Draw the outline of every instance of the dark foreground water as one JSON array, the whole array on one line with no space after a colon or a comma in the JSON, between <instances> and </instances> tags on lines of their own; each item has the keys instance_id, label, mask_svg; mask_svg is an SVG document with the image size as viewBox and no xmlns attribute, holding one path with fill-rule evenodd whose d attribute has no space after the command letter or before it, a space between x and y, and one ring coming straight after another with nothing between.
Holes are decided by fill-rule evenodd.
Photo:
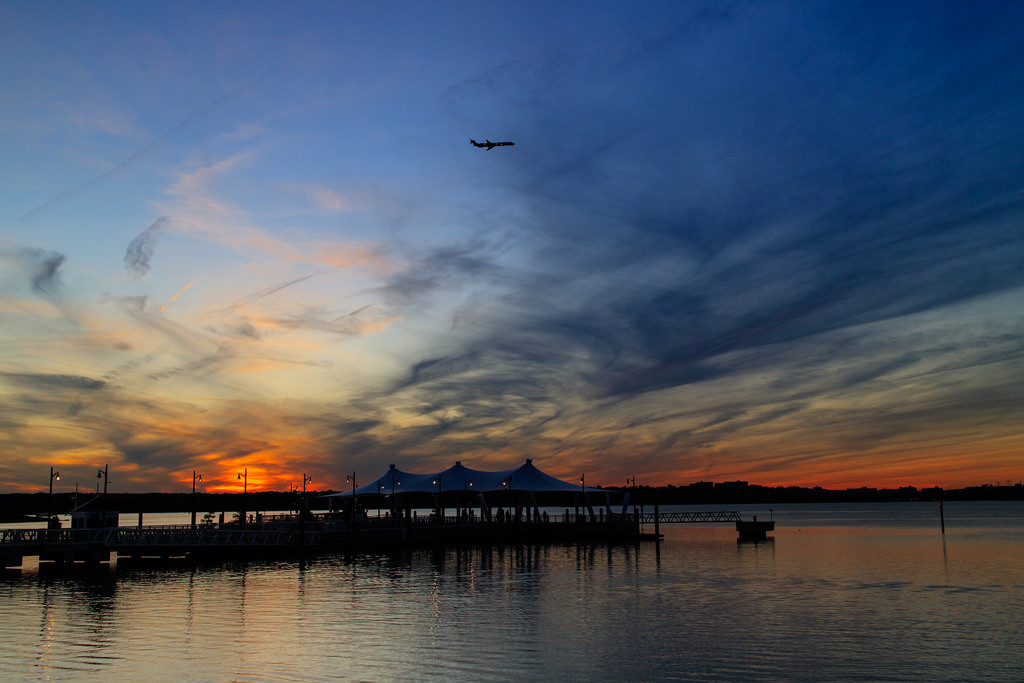
<instances>
[{"instance_id":1,"label":"dark foreground water","mask_svg":"<svg viewBox=\"0 0 1024 683\"><path fill-rule=\"evenodd\" d=\"M941 535L936 504L778 506L772 513L779 526L770 542L739 544L730 526L666 527L663 545L499 547L356 556L323 556L301 568L295 562L259 562L192 567L122 566L100 570L54 571L29 565L0 579L0 680L440 680L884 680L1024 680L1024 503L946 503L946 535Z\"/></svg>"}]
</instances>

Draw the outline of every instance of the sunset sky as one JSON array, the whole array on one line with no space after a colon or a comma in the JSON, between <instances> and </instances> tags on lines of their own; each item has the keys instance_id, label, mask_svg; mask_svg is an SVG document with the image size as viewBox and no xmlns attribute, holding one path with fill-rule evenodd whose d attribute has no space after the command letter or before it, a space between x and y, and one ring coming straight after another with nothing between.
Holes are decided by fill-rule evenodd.
<instances>
[{"instance_id":1,"label":"sunset sky","mask_svg":"<svg viewBox=\"0 0 1024 683\"><path fill-rule=\"evenodd\" d=\"M287 490L309 474L312 488L344 488L346 473L368 481L394 464L407 471L510 468L527 458L552 475L610 486L744 480L763 485L953 487L1024 479L1024 6L1018 3L545 2L6 2L0 13L0 492L46 490L51 465L62 473L54 491L95 487L97 470L109 464L111 491L186 491L198 471L205 491L237 491L245 468L250 490ZM516 142L488 152L469 139Z\"/></svg>"}]
</instances>

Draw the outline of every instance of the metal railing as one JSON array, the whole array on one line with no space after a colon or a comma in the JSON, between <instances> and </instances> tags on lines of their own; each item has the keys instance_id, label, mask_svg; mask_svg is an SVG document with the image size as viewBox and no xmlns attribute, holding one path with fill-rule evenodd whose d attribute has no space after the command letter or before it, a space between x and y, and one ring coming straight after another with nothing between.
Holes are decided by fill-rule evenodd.
<instances>
[{"instance_id":1,"label":"metal railing","mask_svg":"<svg viewBox=\"0 0 1024 683\"><path fill-rule=\"evenodd\" d=\"M645 524L662 523L712 523L735 522L741 521L740 513L735 511L695 511L691 512L642 512L637 514L640 522Z\"/></svg>"},{"instance_id":2,"label":"metal railing","mask_svg":"<svg viewBox=\"0 0 1024 683\"><path fill-rule=\"evenodd\" d=\"M58 545L67 547L77 545L96 545L113 550L144 547L193 546L262 547L297 545L301 542L313 545L319 542L319 533L315 530L304 531L301 540L299 529L264 529L192 528L188 526L169 527L114 527L94 529L50 529L4 530L0 534L0 547Z\"/></svg>"}]
</instances>

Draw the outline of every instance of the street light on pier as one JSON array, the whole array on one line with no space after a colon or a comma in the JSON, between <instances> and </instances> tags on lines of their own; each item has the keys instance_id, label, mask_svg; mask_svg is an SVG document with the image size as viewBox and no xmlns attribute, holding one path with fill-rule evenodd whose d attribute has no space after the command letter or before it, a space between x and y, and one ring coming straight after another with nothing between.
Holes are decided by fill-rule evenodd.
<instances>
[{"instance_id":1,"label":"street light on pier","mask_svg":"<svg viewBox=\"0 0 1024 683\"><path fill-rule=\"evenodd\" d=\"M443 521L443 510L441 497L442 495L442 486L440 474L431 482L437 485L438 492L437 505L437 511L438 521Z\"/></svg>"},{"instance_id":2,"label":"street light on pier","mask_svg":"<svg viewBox=\"0 0 1024 683\"><path fill-rule=\"evenodd\" d=\"M390 503L391 513L393 517L398 515L398 510L395 496L396 486L400 486L400 481L396 479L396 478L393 470L390 475L391 479L391 496ZM394 467L392 464L392 471Z\"/></svg>"},{"instance_id":3,"label":"street light on pier","mask_svg":"<svg viewBox=\"0 0 1024 683\"><path fill-rule=\"evenodd\" d=\"M464 497L463 497L465 508L464 513L466 521L468 520L470 507L468 493L468 488L473 486L473 482L466 477L464 477Z\"/></svg>"},{"instance_id":4,"label":"street light on pier","mask_svg":"<svg viewBox=\"0 0 1024 683\"><path fill-rule=\"evenodd\" d=\"M196 488L196 483L202 481L202 475L193 470L191 503L192 501L191 522L192 529L196 529L196 504L195 500Z\"/></svg>"},{"instance_id":5,"label":"street light on pier","mask_svg":"<svg viewBox=\"0 0 1024 683\"><path fill-rule=\"evenodd\" d=\"M103 478L103 483L102 526L107 527L107 505L108 477L109 470L107 464L105 464L104 468L97 473L97 478ZM97 483L97 493L98 491L98 481Z\"/></svg>"},{"instance_id":6,"label":"street light on pier","mask_svg":"<svg viewBox=\"0 0 1024 683\"><path fill-rule=\"evenodd\" d=\"M507 486L508 494L509 517L511 518L512 508L513 503L512 492L512 477L513 476L509 475L506 480L502 480L502 486Z\"/></svg>"},{"instance_id":7,"label":"street light on pier","mask_svg":"<svg viewBox=\"0 0 1024 683\"><path fill-rule=\"evenodd\" d=\"M244 468L243 472L236 475L236 480L243 480L243 492L242 507L240 521L243 525L246 523L247 517L246 503L247 489L247 468Z\"/></svg>"},{"instance_id":8,"label":"street light on pier","mask_svg":"<svg viewBox=\"0 0 1024 683\"><path fill-rule=\"evenodd\" d=\"M350 475L346 475L346 482L350 482L352 485L352 494L351 511L354 520L356 509L356 473L354 470Z\"/></svg>"},{"instance_id":9,"label":"street light on pier","mask_svg":"<svg viewBox=\"0 0 1024 683\"><path fill-rule=\"evenodd\" d=\"M586 516L586 508L587 500L586 502L585 483L585 473L582 473L580 478L581 492L581 502L583 505L583 511L584 519ZM577 521L579 517L579 510L577 510Z\"/></svg>"},{"instance_id":10,"label":"street light on pier","mask_svg":"<svg viewBox=\"0 0 1024 683\"><path fill-rule=\"evenodd\" d=\"M52 500L53 480L60 480L60 474L54 470L52 466L50 467L49 488L48 505L47 528L53 528Z\"/></svg>"},{"instance_id":11,"label":"street light on pier","mask_svg":"<svg viewBox=\"0 0 1024 683\"><path fill-rule=\"evenodd\" d=\"M311 475L302 474L302 494L305 495L306 491L306 483L311 483L312 479Z\"/></svg>"}]
</instances>

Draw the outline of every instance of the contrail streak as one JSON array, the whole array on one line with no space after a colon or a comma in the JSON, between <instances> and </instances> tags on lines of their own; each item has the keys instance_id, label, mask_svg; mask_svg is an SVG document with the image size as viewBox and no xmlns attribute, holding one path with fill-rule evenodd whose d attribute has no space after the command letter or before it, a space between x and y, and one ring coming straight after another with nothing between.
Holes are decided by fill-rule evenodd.
<instances>
[{"instance_id":1,"label":"contrail streak","mask_svg":"<svg viewBox=\"0 0 1024 683\"><path fill-rule=\"evenodd\" d=\"M253 80L235 88L218 98L208 103L198 111L190 115L154 140L142 147L110 169L86 182L76 186L34 208L22 216L20 220L29 220L41 214L52 207L80 192L86 190L119 173L133 163L142 158L153 149L188 126L200 120L211 113L221 105L246 90L268 78L273 72L273 70Z\"/></svg>"},{"instance_id":2,"label":"contrail streak","mask_svg":"<svg viewBox=\"0 0 1024 683\"><path fill-rule=\"evenodd\" d=\"M189 283L178 292L165 304L161 307L160 311L162 312L182 294L192 286L196 282L194 281Z\"/></svg>"},{"instance_id":3,"label":"contrail streak","mask_svg":"<svg viewBox=\"0 0 1024 683\"><path fill-rule=\"evenodd\" d=\"M291 286L302 282L320 274L321 273L312 273L307 275L301 276L285 282L277 284L249 295L224 308L218 310L217 312L226 311L234 311L242 307L264 298L272 294Z\"/></svg>"}]
</instances>

